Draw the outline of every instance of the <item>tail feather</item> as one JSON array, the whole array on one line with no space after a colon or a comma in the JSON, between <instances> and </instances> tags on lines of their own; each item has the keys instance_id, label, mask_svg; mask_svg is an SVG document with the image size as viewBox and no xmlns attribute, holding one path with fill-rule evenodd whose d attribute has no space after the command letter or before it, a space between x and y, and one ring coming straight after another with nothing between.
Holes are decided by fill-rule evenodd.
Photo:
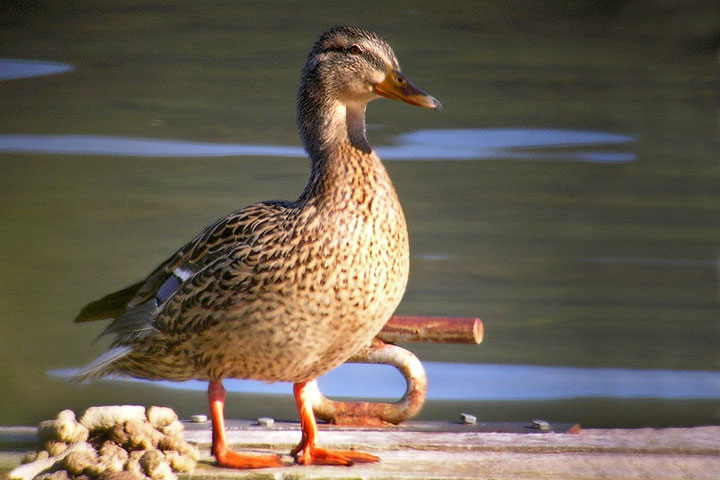
<instances>
[{"instance_id":1,"label":"tail feather","mask_svg":"<svg viewBox=\"0 0 720 480\"><path fill-rule=\"evenodd\" d=\"M143 282L139 282L116 292L107 295L100 299L90 303L83 308L74 321L78 323L99 320L115 318L125 311L129 302L135 297Z\"/></svg>"},{"instance_id":2,"label":"tail feather","mask_svg":"<svg viewBox=\"0 0 720 480\"><path fill-rule=\"evenodd\" d=\"M132 351L132 347L128 346L115 346L98 357L85 367L78 373L72 377L71 381L77 383L102 377L114 372L114 368L113 363L126 356Z\"/></svg>"}]
</instances>

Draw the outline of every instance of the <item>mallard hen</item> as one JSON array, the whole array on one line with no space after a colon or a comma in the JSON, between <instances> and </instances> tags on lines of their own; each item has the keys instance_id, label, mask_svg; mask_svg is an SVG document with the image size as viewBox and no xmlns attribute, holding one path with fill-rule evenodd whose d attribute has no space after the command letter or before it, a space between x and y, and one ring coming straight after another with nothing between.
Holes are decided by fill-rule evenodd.
<instances>
[{"instance_id":1,"label":"mallard hen","mask_svg":"<svg viewBox=\"0 0 720 480\"><path fill-rule=\"evenodd\" d=\"M330 450L317 447L317 424L305 390L306 384L339 365L372 340L392 314L403 296L408 276L409 253L407 229L402 209L388 174L366 139L365 110L367 103L381 96L432 109L441 109L439 102L416 87L403 75L391 47L375 33L355 27L340 26L323 33L314 44L302 72L298 96L297 121L304 146L312 161L309 181L297 200L262 202L245 207L216 221L165 261L144 280L87 305L74 321L113 319L102 333L115 336L111 348L79 373L78 380L117 374L141 378L178 380L197 379L210 381L208 392L213 434L212 451L220 466L250 468L282 465L279 456L242 454L230 450L226 444L223 411L225 395L222 379L235 378L292 382L301 420L302 440L291 453L299 464L347 464L378 461L377 457L363 452Z\"/></svg>"}]
</instances>

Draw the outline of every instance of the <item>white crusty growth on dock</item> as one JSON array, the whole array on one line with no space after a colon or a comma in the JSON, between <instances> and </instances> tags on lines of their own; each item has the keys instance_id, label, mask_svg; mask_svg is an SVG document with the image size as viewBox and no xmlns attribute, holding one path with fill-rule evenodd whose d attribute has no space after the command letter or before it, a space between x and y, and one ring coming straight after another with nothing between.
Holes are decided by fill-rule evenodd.
<instances>
[{"instance_id":1,"label":"white crusty growth on dock","mask_svg":"<svg viewBox=\"0 0 720 480\"><path fill-rule=\"evenodd\" d=\"M8 474L10 479L28 480L48 471L64 470L70 478L79 477L95 479L112 472L124 472L125 478L164 480L177 478L174 472L188 472L193 470L198 458L198 449L183 440L184 427L173 410L166 407L151 407L146 411L144 406L114 406L90 407L78 422L73 411L67 410L60 412L55 419L42 422L39 426L38 435L43 445L43 450L27 454L23 460L23 464Z\"/></svg>"},{"instance_id":2,"label":"white crusty growth on dock","mask_svg":"<svg viewBox=\"0 0 720 480\"><path fill-rule=\"evenodd\" d=\"M110 428L114 426L128 421L143 422L146 418L146 414L145 407L133 405L123 405L119 406L101 406L88 408L80 419L80 423L92 431Z\"/></svg>"}]
</instances>

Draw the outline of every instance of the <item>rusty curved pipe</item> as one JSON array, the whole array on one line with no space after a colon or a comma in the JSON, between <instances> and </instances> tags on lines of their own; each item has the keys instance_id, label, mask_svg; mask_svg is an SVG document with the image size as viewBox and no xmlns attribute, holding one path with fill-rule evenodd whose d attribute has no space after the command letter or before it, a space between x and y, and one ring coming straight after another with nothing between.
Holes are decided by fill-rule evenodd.
<instances>
[{"instance_id":1,"label":"rusty curved pipe","mask_svg":"<svg viewBox=\"0 0 720 480\"><path fill-rule=\"evenodd\" d=\"M380 339L375 339L372 345L361 350L347 361L353 363L377 363L395 366L405 378L407 385L405 393L401 399L394 403L372 402L354 402L330 400L321 393L315 381L311 382L307 387L316 416L331 423L346 425L366 426L388 424L396 424L416 415L423 406L427 390L427 378L423 367L419 359L411 352L399 346L384 343Z\"/></svg>"},{"instance_id":2,"label":"rusty curved pipe","mask_svg":"<svg viewBox=\"0 0 720 480\"><path fill-rule=\"evenodd\" d=\"M371 345L361 350L347 361L353 363L375 363L395 366L405 378L407 386L404 396L395 403L335 401L327 398L320 392L316 382L307 385L306 392L310 397L316 416L331 423L349 425L368 425L397 424L416 415L423 406L427 390L427 380L425 372L419 359L411 352L392 343L400 342L472 343L479 344L483 338L483 325L480 318L410 316L392 316Z\"/></svg>"}]
</instances>

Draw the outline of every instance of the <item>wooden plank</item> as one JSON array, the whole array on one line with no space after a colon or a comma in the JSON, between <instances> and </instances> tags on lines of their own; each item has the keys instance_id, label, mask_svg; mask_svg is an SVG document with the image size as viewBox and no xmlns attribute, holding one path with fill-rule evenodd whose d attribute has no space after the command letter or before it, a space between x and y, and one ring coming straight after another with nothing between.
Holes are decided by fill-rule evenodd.
<instances>
[{"instance_id":1,"label":"wooden plank","mask_svg":"<svg viewBox=\"0 0 720 480\"><path fill-rule=\"evenodd\" d=\"M558 433L528 433L533 430L514 424L489 425L415 424L410 421L408 425L383 430L325 427L320 436L321 444L337 448L355 448L379 455L382 463L375 465L359 465L348 468L315 466L307 467L291 466L259 472L228 472L212 467L210 457L190 477L199 479L222 472L222 477L241 478L256 478L261 473L269 478L332 479L356 478L457 479L473 478L518 479L522 478L633 479L653 478L657 480L683 478L717 480L720 476L720 427L682 429L588 430L576 434ZM238 449L265 449L269 447L279 453L286 453L299 440L299 428L283 423L272 428L249 427L236 424L230 427L229 440ZM190 427L185 437L204 446L210 444L209 430ZM499 426L499 431L486 431Z\"/></svg>"},{"instance_id":2,"label":"wooden plank","mask_svg":"<svg viewBox=\"0 0 720 480\"><path fill-rule=\"evenodd\" d=\"M238 450L271 451L283 454L288 466L271 469L248 471L225 470L215 467L209 453L210 435L209 424L186 424L186 440L199 444L202 457L197 469L191 474L180 476L191 480L218 478L256 479L307 479L392 478L415 479L434 478L451 480L472 478L517 479L636 479L651 478L657 480L681 479L717 480L720 476L720 426L695 428L582 430L576 434L563 433L569 426L556 424L555 431L542 433L526 425L509 423L465 425L434 422L414 422L383 429L322 426L320 440L323 445L336 448L355 448L365 450L380 456L382 463L349 467L297 466L287 454L299 439L299 424L292 422L277 422L271 427L260 427L257 422L230 420L228 424L228 440ZM5 450L34 441L34 429L26 427L0 428L0 449ZM15 454L15 462L19 461L19 454Z\"/></svg>"}]
</instances>

